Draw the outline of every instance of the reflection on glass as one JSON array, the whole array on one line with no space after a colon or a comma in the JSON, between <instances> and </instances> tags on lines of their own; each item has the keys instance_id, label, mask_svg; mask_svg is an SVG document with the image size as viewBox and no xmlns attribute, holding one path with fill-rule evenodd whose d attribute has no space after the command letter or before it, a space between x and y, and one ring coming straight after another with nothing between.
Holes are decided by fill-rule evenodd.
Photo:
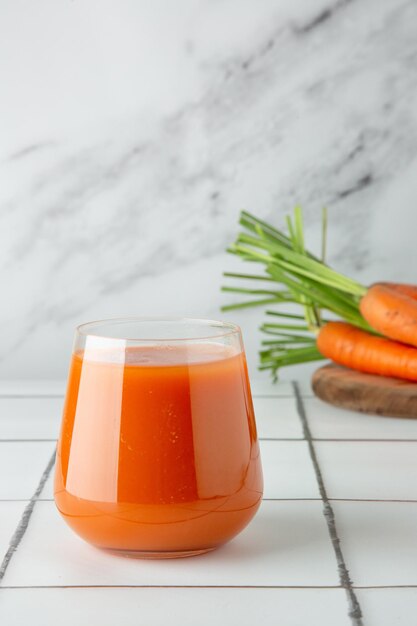
<instances>
[{"instance_id":1,"label":"reflection on glass","mask_svg":"<svg viewBox=\"0 0 417 626\"><path fill-rule=\"evenodd\" d=\"M196 320L155 320L137 319L92 323L81 326L77 331L70 369L61 433L58 445L55 481L55 500L60 513L75 532L96 546L132 556L153 558L193 555L210 550L230 540L247 525L259 507L263 484L255 422L243 345L238 327L228 324Z\"/></svg>"}]
</instances>

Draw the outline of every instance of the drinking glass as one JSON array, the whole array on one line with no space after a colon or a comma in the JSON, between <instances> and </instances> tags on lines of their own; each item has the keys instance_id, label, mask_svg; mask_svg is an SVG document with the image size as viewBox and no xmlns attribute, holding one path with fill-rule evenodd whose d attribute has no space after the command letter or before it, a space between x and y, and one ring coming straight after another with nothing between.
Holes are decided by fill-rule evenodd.
<instances>
[{"instance_id":1,"label":"drinking glass","mask_svg":"<svg viewBox=\"0 0 417 626\"><path fill-rule=\"evenodd\" d=\"M263 481L253 406L240 327L230 323L192 319L124 318L82 324L76 331L57 455L54 492L57 508L69 526L87 542L112 552L138 558L161 558L190 556L210 551L230 540L245 527L256 513L262 497Z\"/></svg>"}]
</instances>

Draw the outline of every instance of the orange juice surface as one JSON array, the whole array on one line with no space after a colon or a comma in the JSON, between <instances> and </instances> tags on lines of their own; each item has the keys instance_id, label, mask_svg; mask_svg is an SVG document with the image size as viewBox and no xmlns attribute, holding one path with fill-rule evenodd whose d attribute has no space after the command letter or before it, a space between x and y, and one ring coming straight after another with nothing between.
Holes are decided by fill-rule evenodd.
<instances>
[{"instance_id":1,"label":"orange juice surface","mask_svg":"<svg viewBox=\"0 0 417 626\"><path fill-rule=\"evenodd\" d=\"M129 553L194 552L211 549L227 541L245 527L257 510L262 494L262 475L254 416L244 354L231 350L227 352L219 346L198 344L186 346L156 346L125 349L122 364L112 357L81 352L73 355L60 439L58 444L55 483L55 498L58 509L70 526L84 539L100 547Z\"/></svg>"}]
</instances>

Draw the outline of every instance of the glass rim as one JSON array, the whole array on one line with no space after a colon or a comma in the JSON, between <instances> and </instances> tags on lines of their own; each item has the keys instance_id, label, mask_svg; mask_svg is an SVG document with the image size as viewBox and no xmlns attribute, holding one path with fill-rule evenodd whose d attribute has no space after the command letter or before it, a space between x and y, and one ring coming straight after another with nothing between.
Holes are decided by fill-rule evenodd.
<instances>
[{"instance_id":1,"label":"glass rim","mask_svg":"<svg viewBox=\"0 0 417 626\"><path fill-rule=\"evenodd\" d=\"M232 322L208 319L204 318L191 318L179 316L125 316L121 317L108 318L90 321L78 325L75 329L77 334L86 337L95 337L103 339L108 339L113 341L146 343L155 342L167 343L172 342L187 342L222 338L237 334L241 336L241 331L240 326ZM214 334L202 334L197 336L183 337L127 337L113 336L90 331L96 327L100 328L107 325L111 325L135 323L141 324L154 322L158 323L167 323L189 325L195 325L203 327L217 327L224 331Z\"/></svg>"}]
</instances>

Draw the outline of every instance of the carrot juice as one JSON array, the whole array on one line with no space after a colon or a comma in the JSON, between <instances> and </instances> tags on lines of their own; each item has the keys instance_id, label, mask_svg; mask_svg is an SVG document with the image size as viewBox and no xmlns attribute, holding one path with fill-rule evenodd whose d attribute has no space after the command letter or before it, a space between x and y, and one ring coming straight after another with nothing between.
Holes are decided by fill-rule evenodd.
<instances>
[{"instance_id":1,"label":"carrot juice","mask_svg":"<svg viewBox=\"0 0 417 626\"><path fill-rule=\"evenodd\" d=\"M100 348L76 350L72 356L60 438L58 443L55 482L55 501L60 512L70 527L85 540L99 547L133 556L150 557L185 556L208 551L228 541L245 527L258 509L262 495L262 474L253 408L244 353L240 348L230 345L173 342L168 345L129 345L117 350Z\"/></svg>"}]
</instances>

